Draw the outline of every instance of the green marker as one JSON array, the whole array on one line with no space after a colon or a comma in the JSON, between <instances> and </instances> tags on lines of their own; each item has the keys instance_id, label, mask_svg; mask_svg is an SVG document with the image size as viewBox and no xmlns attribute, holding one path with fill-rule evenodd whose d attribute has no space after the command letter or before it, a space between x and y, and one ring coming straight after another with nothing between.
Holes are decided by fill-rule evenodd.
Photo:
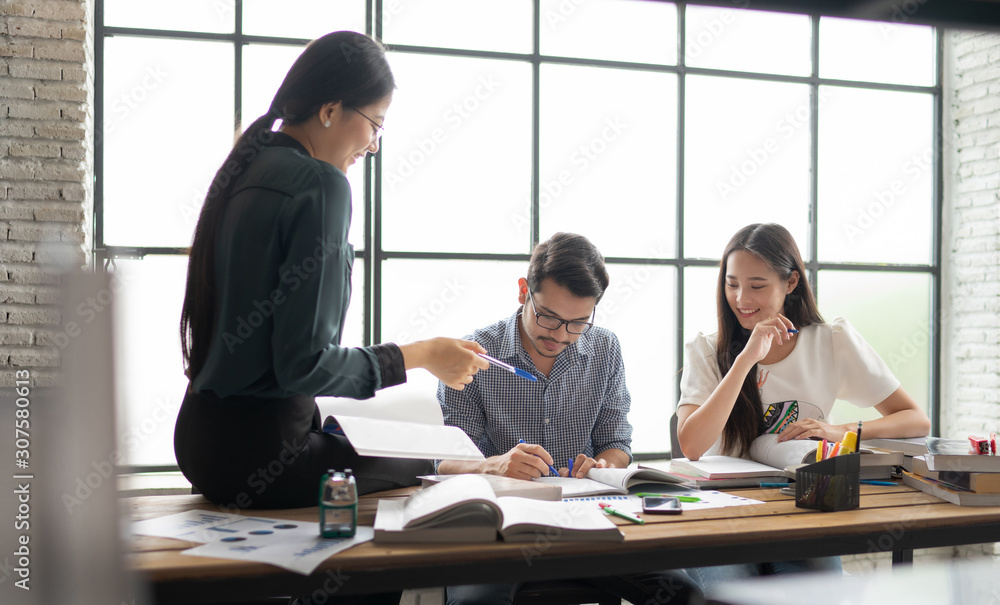
<instances>
[{"instance_id":1,"label":"green marker","mask_svg":"<svg viewBox=\"0 0 1000 605\"><path fill-rule=\"evenodd\" d=\"M653 493L647 493L643 492L634 494L635 496L640 497L675 497L681 502L686 502L691 503L695 502L699 502L702 500L698 497L688 496L672 496L671 494Z\"/></svg>"}]
</instances>

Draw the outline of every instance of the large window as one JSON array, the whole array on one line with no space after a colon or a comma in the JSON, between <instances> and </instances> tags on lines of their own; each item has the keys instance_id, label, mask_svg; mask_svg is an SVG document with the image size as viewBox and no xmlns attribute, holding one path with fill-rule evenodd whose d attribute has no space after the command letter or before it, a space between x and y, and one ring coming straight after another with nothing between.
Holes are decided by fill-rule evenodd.
<instances>
[{"instance_id":1,"label":"large window","mask_svg":"<svg viewBox=\"0 0 1000 605\"><path fill-rule=\"evenodd\" d=\"M615 331L622 340L632 400L635 454L662 455L669 451L668 421L676 403L684 343L700 332L715 332L715 285L719 256L732 233L750 222L780 222L796 236L825 317L846 316L860 329L920 404L932 414L937 406L940 195L939 191L940 51L934 28L633 0L597 0L581 4L552 0L286 1L278 15L262 1L191 3L167 16L126 0L104 0L98 34L97 255L122 276L118 369L123 449L128 464L171 466L173 420L185 389L177 333L187 250L207 184L232 144L233 131L264 112L281 78L309 38L345 28L376 35L386 43L398 84L379 154L351 171L355 219L350 234L358 255L346 345L409 341L440 335L461 337L516 310L516 279L523 275L533 245L558 231L582 232L606 255L613 282L597 310L597 321ZM435 382L429 374L411 373L409 384L380 393L379 397L434 397ZM846 404L837 404L835 421L872 417Z\"/></svg>"}]
</instances>

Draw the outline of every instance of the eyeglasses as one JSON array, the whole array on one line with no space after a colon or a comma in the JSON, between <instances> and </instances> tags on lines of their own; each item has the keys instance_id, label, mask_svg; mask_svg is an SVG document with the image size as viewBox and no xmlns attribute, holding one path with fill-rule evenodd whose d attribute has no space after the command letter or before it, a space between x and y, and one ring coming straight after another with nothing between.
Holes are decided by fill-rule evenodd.
<instances>
[{"instance_id":1,"label":"eyeglasses","mask_svg":"<svg viewBox=\"0 0 1000 605\"><path fill-rule=\"evenodd\" d=\"M356 112L367 120L371 123L374 129L374 139L379 140L384 132L384 127L376 122L356 108L348 106L348 108Z\"/></svg>"},{"instance_id":2,"label":"eyeglasses","mask_svg":"<svg viewBox=\"0 0 1000 605\"><path fill-rule=\"evenodd\" d=\"M527 291L536 319L536 324L541 327L548 330L557 330L564 325L566 325L566 331L571 334L586 334L594 324L589 322L571 321L565 320L552 316L538 313L530 289ZM594 312L596 315L596 307Z\"/></svg>"}]
</instances>

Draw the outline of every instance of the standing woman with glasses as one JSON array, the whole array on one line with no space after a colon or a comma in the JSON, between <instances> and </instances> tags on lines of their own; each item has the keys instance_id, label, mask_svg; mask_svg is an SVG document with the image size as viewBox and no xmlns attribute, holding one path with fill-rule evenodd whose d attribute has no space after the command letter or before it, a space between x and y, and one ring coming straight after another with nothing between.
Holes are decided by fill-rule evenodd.
<instances>
[{"instance_id":1,"label":"standing woman with glasses","mask_svg":"<svg viewBox=\"0 0 1000 605\"><path fill-rule=\"evenodd\" d=\"M352 205L346 170L376 151L395 85L382 44L355 32L334 32L311 42L289 70L265 115L248 126L217 173L207 194L192 243L180 331L189 384L175 427L174 445L179 467L195 487L216 504L236 508L280 508L316 506L321 475L329 468L353 468L360 494L411 484L431 466L425 461L358 457L344 437L323 432L314 396L372 397L377 390L405 382L407 369L423 367L454 389L462 389L487 362L476 354L484 350L474 342L440 338L404 345L382 344L357 349L339 346L349 300L354 249L348 241ZM279 118L280 130L271 130Z\"/></svg>"}]
</instances>

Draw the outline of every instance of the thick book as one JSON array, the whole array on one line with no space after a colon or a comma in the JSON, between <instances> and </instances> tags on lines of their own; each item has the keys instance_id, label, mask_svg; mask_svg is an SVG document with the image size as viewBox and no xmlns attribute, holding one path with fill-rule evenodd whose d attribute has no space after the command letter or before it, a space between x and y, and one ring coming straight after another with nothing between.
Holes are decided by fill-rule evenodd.
<instances>
[{"instance_id":1,"label":"thick book","mask_svg":"<svg viewBox=\"0 0 1000 605\"><path fill-rule=\"evenodd\" d=\"M559 540L622 542L625 536L594 502L543 501L511 496L496 496L487 480L477 475L460 475L422 489L404 500L383 499L379 501L374 526L374 543L475 542L496 542L498 534L505 542L533 542L541 536L557 535Z\"/></svg>"},{"instance_id":2,"label":"thick book","mask_svg":"<svg viewBox=\"0 0 1000 605\"><path fill-rule=\"evenodd\" d=\"M1000 494L987 494L953 489L938 481L909 472L905 470L902 475L903 483L946 501L962 506L1000 506Z\"/></svg>"},{"instance_id":3,"label":"thick book","mask_svg":"<svg viewBox=\"0 0 1000 605\"><path fill-rule=\"evenodd\" d=\"M787 475L784 471L790 467L816 462L816 453L819 442L811 440L797 440L778 442L776 434L766 434L757 438L751 446L749 459L727 456L704 456L695 462L681 457L671 462L671 471L712 479L755 479L765 481L764 477L772 477L776 475ZM889 477L893 466L902 464L904 454L871 448L862 448L861 465L863 474L866 478Z\"/></svg>"},{"instance_id":4,"label":"thick book","mask_svg":"<svg viewBox=\"0 0 1000 605\"><path fill-rule=\"evenodd\" d=\"M973 472L1000 472L1000 456L994 455L970 453L970 444L968 440L948 439L932 437L926 438L927 452L924 457L929 470L939 472L943 471L950 472L958 471Z\"/></svg>"},{"instance_id":5,"label":"thick book","mask_svg":"<svg viewBox=\"0 0 1000 605\"><path fill-rule=\"evenodd\" d=\"M514 496L547 501L557 501L562 499L562 487L558 485L484 473L475 475L483 478L489 483L496 496ZM462 475L424 475L418 477L422 482L421 487L427 487Z\"/></svg>"},{"instance_id":6,"label":"thick book","mask_svg":"<svg viewBox=\"0 0 1000 605\"><path fill-rule=\"evenodd\" d=\"M788 481L788 476L777 469L771 469L771 475L752 477L740 477L721 479L710 479L705 477L692 475L672 470L672 461L658 463L656 462L641 463L637 466L643 469L653 469L668 473L675 478L681 481L683 486L692 487L704 490L718 490L748 487L759 487L759 483L783 483Z\"/></svg>"},{"instance_id":7,"label":"thick book","mask_svg":"<svg viewBox=\"0 0 1000 605\"><path fill-rule=\"evenodd\" d=\"M644 484L670 484L677 485L686 483L685 479L668 472L661 470L639 466L638 468L592 468L588 473L586 478L560 477L541 477L531 482L561 487L563 498L571 498L605 494L628 494L630 489L634 486Z\"/></svg>"},{"instance_id":8,"label":"thick book","mask_svg":"<svg viewBox=\"0 0 1000 605\"><path fill-rule=\"evenodd\" d=\"M927 453L927 448L924 436L916 438L900 438L896 439L888 438L862 439L862 446L867 447L878 448L891 451L897 451L909 456L922 455Z\"/></svg>"},{"instance_id":9,"label":"thick book","mask_svg":"<svg viewBox=\"0 0 1000 605\"><path fill-rule=\"evenodd\" d=\"M909 470L915 474L938 481L950 488L970 491L982 494L1000 494L1000 473L957 471L930 471L924 456L913 456Z\"/></svg>"}]
</instances>

